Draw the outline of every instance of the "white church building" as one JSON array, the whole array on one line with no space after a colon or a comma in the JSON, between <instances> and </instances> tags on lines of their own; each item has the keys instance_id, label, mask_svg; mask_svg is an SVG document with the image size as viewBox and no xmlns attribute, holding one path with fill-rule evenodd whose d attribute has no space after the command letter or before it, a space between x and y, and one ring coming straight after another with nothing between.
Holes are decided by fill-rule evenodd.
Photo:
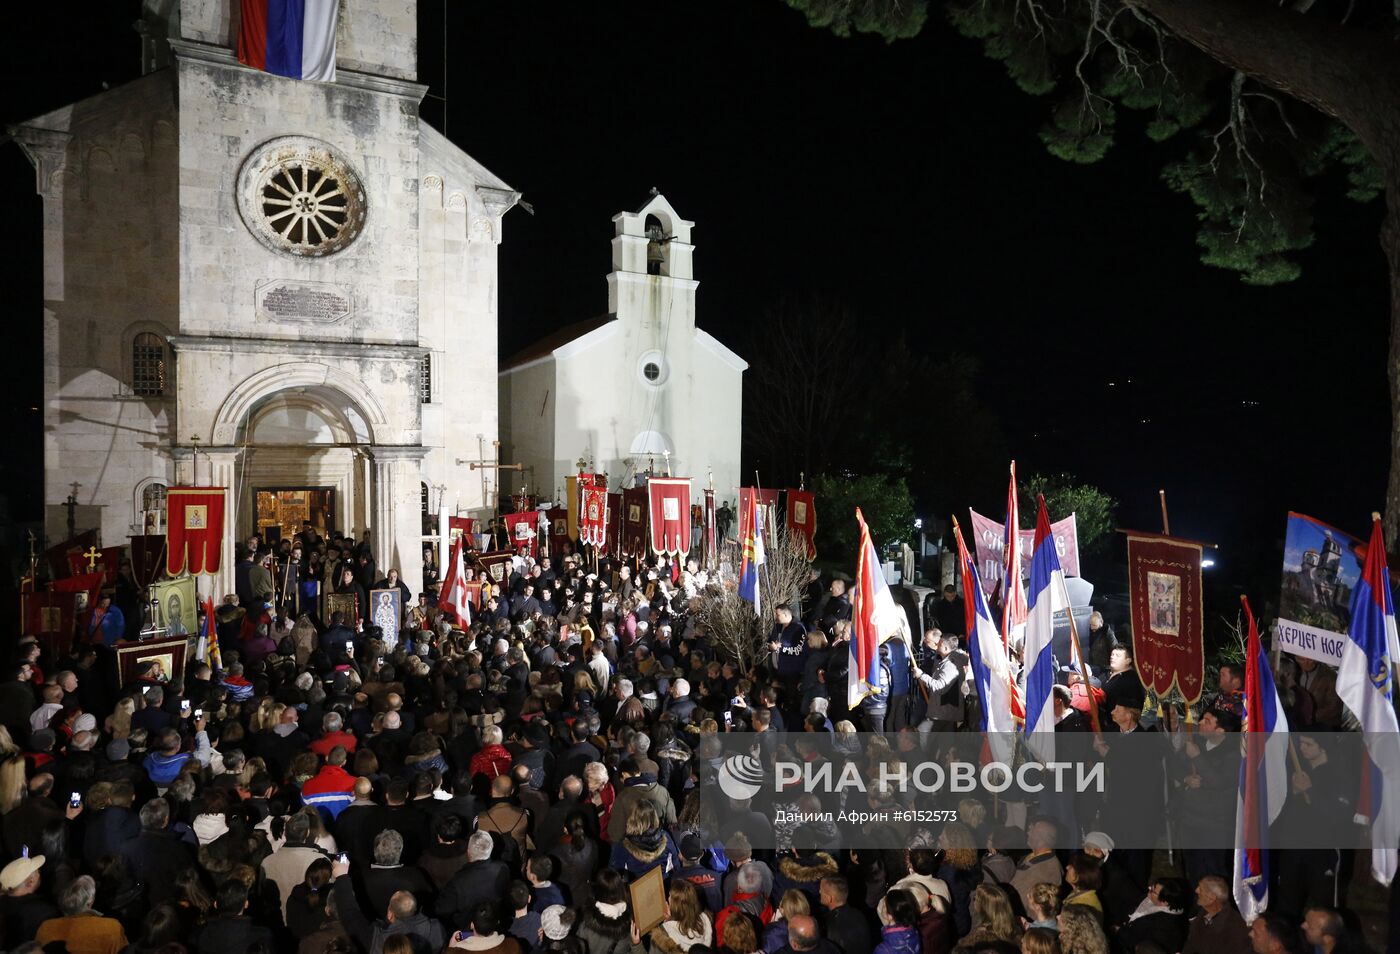
<instances>
[{"instance_id":1,"label":"white church building","mask_svg":"<svg viewBox=\"0 0 1400 954\"><path fill-rule=\"evenodd\" d=\"M34 164L43 205L44 394L46 529L51 542L66 537L65 499L76 485L78 529L99 527L108 547L161 520L167 486L193 483L228 487L231 528L214 593L233 592L233 540L257 531L295 532L301 520L372 539L380 571L396 566L415 593L420 588L424 501L448 486L464 514L489 505L476 461L493 457L497 428L497 252L503 216L520 195L419 118L425 87L416 80L416 4L410 0L359 0L341 5L335 82L301 82L246 68L235 59L240 0L169 0L146 5L144 78L9 129ZM645 254L645 238L620 228L615 311L638 307L660 293L626 271ZM688 245L677 246L671 326L690 336L693 297ZM654 430L671 434L684 463L695 438L658 409ZM664 388L678 387L699 360L671 357ZM714 463L737 462L737 369L733 374L735 440ZM694 350L741 368L726 350L705 343Z\"/></svg>"},{"instance_id":2,"label":"white church building","mask_svg":"<svg viewBox=\"0 0 1400 954\"><path fill-rule=\"evenodd\" d=\"M668 455L671 473L692 478L692 500L698 501L712 474L718 500L731 499L739 481L743 373L748 363L696 324L696 282L692 267L694 223L681 218L662 194L655 194L640 210L615 215L607 314L570 326L500 363L500 430L504 457L525 466L520 476L529 491L551 499L563 487L565 476L579 472L579 460L608 475L611 489L631 485L638 474L665 475Z\"/></svg>"}]
</instances>

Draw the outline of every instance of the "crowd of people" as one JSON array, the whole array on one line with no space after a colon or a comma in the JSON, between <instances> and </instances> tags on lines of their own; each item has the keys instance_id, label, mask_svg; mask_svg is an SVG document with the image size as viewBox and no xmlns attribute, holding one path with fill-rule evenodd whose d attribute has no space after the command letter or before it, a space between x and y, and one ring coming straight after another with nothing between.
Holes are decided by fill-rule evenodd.
<instances>
[{"instance_id":1,"label":"crowd of people","mask_svg":"<svg viewBox=\"0 0 1400 954\"><path fill-rule=\"evenodd\" d=\"M934 826L873 824L853 843L820 822L776 826L768 803L717 794L717 740L723 732L818 733L862 769L915 751L920 730L976 727L958 611L931 606L931 626L910 652L896 643L882 654L889 690L846 707L850 607L844 579L821 581L773 614L770 654L746 672L721 654L698 607L718 580L692 562L589 563L574 555L516 559L499 585L486 584L470 623L442 615L431 591L411 600L396 638L338 611L322 621L310 605L282 599L253 568L264 566L262 540L252 539L240 560L250 568L217 612L218 668L194 657L177 677L147 665L121 685L101 630L54 655L26 637L0 686L0 946L11 952L207 954L423 954L454 949L484 954L1202 954L1296 954L1360 949L1331 882L1306 857L1275 909L1246 927L1214 857L1165 875L1150 853L1116 850L1110 828L1088 830L1070 851L1057 821L1031 813L1015 827L990 804L968 799L953 822ZM1056 689L1056 710L1065 731L1088 731L1087 706L1102 707L1104 735L1139 729L1144 701L1129 652L1096 620L1102 669ZM294 543L323 574L380 583L367 545L305 537ZM659 868L666 899L660 923L640 931L629 886ZM1227 669L1202 731L1238 730ZM1295 786L1324 785L1326 754L1304 738Z\"/></svg>"}]
</instances>

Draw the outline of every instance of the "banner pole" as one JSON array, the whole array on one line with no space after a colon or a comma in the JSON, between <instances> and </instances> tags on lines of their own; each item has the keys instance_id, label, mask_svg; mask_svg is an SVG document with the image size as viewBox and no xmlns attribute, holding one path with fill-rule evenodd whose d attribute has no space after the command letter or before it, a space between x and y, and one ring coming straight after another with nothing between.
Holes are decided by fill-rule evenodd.
<instances>
[{"instance_id":1,"label":"banner pole","mask_svg":"<svg viewBox=\"0 0 1400 954\"><path fill-rule=\"evenodd\" d=\"M1162 518L1163 534L1170 537L1170 532L1166 499L1164 489L1159 489L1159 500Z\"/></svg>"}]
</instances>

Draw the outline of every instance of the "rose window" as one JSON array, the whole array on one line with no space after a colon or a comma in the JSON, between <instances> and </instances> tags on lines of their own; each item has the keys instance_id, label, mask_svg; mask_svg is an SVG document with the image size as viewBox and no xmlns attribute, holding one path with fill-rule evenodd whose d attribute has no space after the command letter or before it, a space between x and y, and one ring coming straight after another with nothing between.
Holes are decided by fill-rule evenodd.
<instances>
[{"instance_id":1,"label":"rose window","mask_svg":"<svg viewBox=\"0 0 1400 954\"><path fill-rule=\"evenodd\" d=\"M355 171L326 144L300 137L288 137L265 144L246 162L239 178L239 208L250 231L268 248L301 257L314 257L332 254L348 246L362 230L366 213L365 191Z\"/></svg>"}]
</instances>

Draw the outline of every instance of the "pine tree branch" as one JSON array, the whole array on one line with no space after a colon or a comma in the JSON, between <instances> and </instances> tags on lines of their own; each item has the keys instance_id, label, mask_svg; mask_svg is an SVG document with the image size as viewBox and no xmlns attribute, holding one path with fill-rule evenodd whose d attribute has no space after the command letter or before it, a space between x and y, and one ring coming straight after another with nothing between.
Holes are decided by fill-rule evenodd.
<instances>
[{"instance_id":1,"label":"pine tree branch","mask_svg":"<svg viewBox=\"0 0 1400 954\"><path fill-rule=\"evenodd\" d=\"M1400 159L1400 49L1386 36L1343 26L1315 16L1306 16L1263 0L1122 0L1128 6L1156 18L1175 34L1224 64L1346 123L1383 165Z\"/></svg>"}]
</instances>

